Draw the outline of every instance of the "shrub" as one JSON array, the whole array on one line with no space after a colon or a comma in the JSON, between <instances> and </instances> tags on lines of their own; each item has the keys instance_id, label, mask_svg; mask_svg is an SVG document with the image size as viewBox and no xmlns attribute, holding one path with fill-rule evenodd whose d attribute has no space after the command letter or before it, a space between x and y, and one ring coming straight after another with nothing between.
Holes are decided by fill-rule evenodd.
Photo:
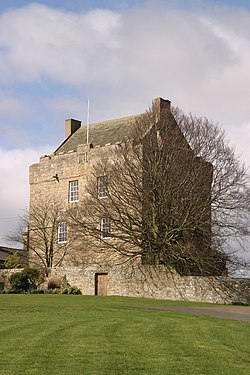
<instances>
[{"instance_id":1,"label":"shrub","mask_svg":"<svg viewBox=\"0 0 250 375\"><path fill-rule=\"evenodd\" d=\"M234 301L230 304L238 306L249 306L250 304L250 303L238 301Z\"/></svg>"},{"instance_id":2,"label":"shrub","mask_svg":"<svg viewBox=\"0 0 250 375\"><path fill-rule=\"evenodd\" d=\"M48 289L54 289L59 288L57 289L61 288L62 283L60 279L56 277L51 277L48 281Z\"/></svg>"},{"instance_id":3,"label":"shrub","mask_svg":"<svg viewBox=\"0 0 250 375\"><path fill-rule=\"evenodd\" d=\"M27 276L25 275L21 272L19 272L12 274L9 278L9 280L11 287L12 290L18 292L16 293L26 292L29 290L30 284Z\"/></svg>"},{"instance_id":4,"label":"shrub","mask_svg":"<svg viewBox=\"0 0 250 375\"><path fill-rule=\"evenodd\" d=\"M66 275L64 275L62 279L62 284L61 288L59 292L61 294L76 294L80 295L82 294L80 289L75 286L71 286L67 280Z\"/></svg>"},{"instance_id":5,"label":"shrub","mask_svg":"<svg viewBox=\"0 0 250 375\"><path fill-rule=\"evenodd\" d=\"M30 284L35 285L36 285L37 282L40 276L40 272L37 269L29 267L26 267L22 272L22 274L26 276L28 279Z\"/></svg>"},{"instance_id":6,"label":"shrub","mask_svg":"<svg viewBox=\"0 0 250 375\"><path fill-rule=\"evenodd\" d=\"M5 285L3 281L2 283L0 278L0 294L3 293L4 289L4 285Z\"/></svg>"},{"instance_id":7,"label":"shrub","mask_svg":"<svg viewBox=\"0 0 250 375\"><path fill-rule=\"evenodd\" d=\"M4 267L8 269L17 268L21 268L21 258L17 250L16 252L15 252L7 257L4 264Z\"/></svg>"},{"instance_id":8,"label":"shrub","mask_svg":"<svg viewBox=\"0 0 250 375\"><path fill-rule=\"evenodd\" d=\"M82 295L82 293L80 289L75 286L73 286L72 285L70 294L78 295Z\"/></svg>"},{"instance_id":9,"label":"shrub","mask_svg":"<svg viewBox=\"0 0 250 375\"><path fill-rule=\"evenodd\" d=\"M68 287L61 288L60 292L58 293L63 294L69 294L80 295L82 294L80 289L75 286L66 286Z\"/></svg>"},{"instance_id":10,"label":"shrub","mask_svg":"<svg viewBox=\"0 0 250 375\"><path fill-rule=\"evenodd\" d=\"M13 274L9 277L9 281L11 286L11 290L12 290L18 293L21 293L37 289L36 281L38 280L40 274L39 271L33 268L29 267L28 267L21 271L22 272L17 272Z\"/></svg>"},{"instance_id":11,"label":"shrub","mask_svg":"<svg viewBox=\"0 0 250 375\"><path fill-rule=\"evenodd\" d=\"M82 294L80 289L75 286L71 286L68 282L65 274L61 279L57 277L51 277L48 281L48 290L47 288L44 292L47 294L71 294L80 295Z\"/></svg>"}]
</instances>

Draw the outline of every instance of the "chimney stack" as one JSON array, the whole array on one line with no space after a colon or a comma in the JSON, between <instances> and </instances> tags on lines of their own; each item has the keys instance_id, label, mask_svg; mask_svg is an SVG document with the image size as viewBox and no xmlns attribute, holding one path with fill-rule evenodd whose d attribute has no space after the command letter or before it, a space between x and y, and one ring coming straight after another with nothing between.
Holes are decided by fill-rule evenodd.
<instances>
[{"instance_id":1,"label":"chimney stack","mask_svg":"<svg viewBox=\"0 0 250 375\"><path fill-rule=\"evenodd\" d=\"M81 127L81 121L73 119L66 119L65 122L65 137L68 138L70 136Z\"/></svg>"},{"instance_id":2,"label":"chimney stack","mask_svg":"<svg viewBox=\"0 0 250 375\"><path fill-rule=\"evenodd\" d=\"M165 115L170 112L171 102L170 100L166 100L160 97L153 100L153 110L155 111L156 115L156 121L159 121L161 117Z\"/></svg>"}]
</instances>

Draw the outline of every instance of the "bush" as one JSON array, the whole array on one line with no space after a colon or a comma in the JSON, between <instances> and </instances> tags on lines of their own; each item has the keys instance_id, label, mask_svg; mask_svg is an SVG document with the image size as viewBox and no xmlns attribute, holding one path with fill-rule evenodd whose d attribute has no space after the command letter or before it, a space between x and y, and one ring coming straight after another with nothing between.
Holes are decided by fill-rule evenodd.
<instances>
[{"instance_id":1,"label":"bush","mask_svg":"<svg viewBox=\"0 0 250 375\"><path fill-rule=\"evenodd\" d=\"M4 285L5 285L3 281L2 283L0 278L0 294L3 293L4 289Z\"/></svg>"},{"instance_id":2,"label":"bush","mask_svg":"<svg viewBox=\"0 0 250 375\"><path fill-rule=\"evenodd\" d=\"M30 284L37 286L36 285L36 284L40 276L40 272L37 269L29 267L26 267L22 272L22 274L26 276L28 279Z\"/></svg>"},{"instance_id":3,"label":"bush","mask_svg":"<svg viewBox=\"0 0 250 375\"><path fill-rule=\"evenodd\" d=\"M250 303L238 301L234 301L230 304L238 306L249 306L250 304Z\"/></svg>"},{"instance_id":4,"label":"bush","mask_svg":"<svg viewBox=\"0 0 250 375\"><path fill-rule=\"evenodd\" d=\"M59 292L61 294L71 294L80 295L82 294L80 289L75 286L71 286L68 282L66 276L67 275L64 275L62 280L62 284L61 288Z\"/></svg>"},{"instance_id":5,"label":"bush","mask_svg":"<svg viewBox=\"0 0 250 375\"><path fill-rule=\"evenodd\" d=\"M82 294L80 289L75 286L66 286L68 287L61 288L59 293L62 294L69 294L80 295Z\"/></svg>"},{"instance_id":6,"label":"bush","mask_svg":"<svg viewBox=\"0 0 250 375\"><path fill-rule=\"evenodd\" d=\"M40 275L38 270L28 267L21 271L22 272L17 272L13 274L9 277L9 281L11 286L11 290L17 293L21 293L30 291L36 289L37 289L36 281L38 280L39 276Z\"/></svg>"},{"instance_id":7,"label":"bush","mask_svg":"<svg viewBox=\"0 0 250 375\"><path fill-rule=\"evenodd\" d=\"M13 254L8 256L5 261L4 266L5 268L10 269L17 268L21 268L21 258L17 250Z\"/></svg>"},{"instance_id":8,"label":"bush","mask_svg":"<svg viewBox=\"0 0 250 375\"><path fill-rule=\"evenodd\" d=\"M56 277L51 277L48 281L48 289L44 292L50 294L71 294L80 295L82 294L80 289L75 286L71 286L68 282L65 274L62 279L60 279Z\"/></svg>"},{"instance_id":9,"label":"bush","mask_svg":"<svg viewBox=\"0 0 250 375\"><path fill-rule=\"evenodd\" d=\"M62 283L60 279L56 277L51 277L48 281L48 289L54 289L59 288L57 289L61 288Z\"/></svg>"},{"instance_id":10,"label":"bush","mask_svg":"<svg viewBox=\"0 0 250 375\"><path fill-rule=\"evenodd\" d=\"M11 287L12 290L17 292L18 293L26 292L29 290L30 284L27 276L25 275L21 272L19 272L12 274L9 278L9 280Z\"/></svg>"}]
</instances>

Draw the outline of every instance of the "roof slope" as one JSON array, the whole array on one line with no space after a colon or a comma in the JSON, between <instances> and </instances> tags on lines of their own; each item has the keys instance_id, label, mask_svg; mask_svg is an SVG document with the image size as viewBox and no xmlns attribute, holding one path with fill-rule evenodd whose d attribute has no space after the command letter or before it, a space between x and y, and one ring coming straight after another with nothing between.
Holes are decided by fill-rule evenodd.
<instances>
[{"instance_id":1,"label":"roof slope","mask_svg":"<svg viewBox=\"0 0 250 375\"><path fill-rule=\"evenodd\" d=\"M110 143L113 144L121 141L128 137L130 132L138 119L142 115L135 115L137 116L132 116L116 119L101 122L92 124L89 125L89 141L94 147L99 145L103 146ZM56 149L55 154L72 150L76 151L78 145L82 144L86 144L87 132L87 126L81 126L78 130L69 137Z\"/></svg>"},{"instance_id":2,"label":"roof slope","mask_svg":"<svg viewBox=\"0 0 250 375\"><path fill-rule=\"evenodd\" d=\"M15 248L11 248L3 246L0 246L0 260L5 260L8 256L13 254L13 253L17 251L18 253L19 251L20 255L22 255L23 251L22 249Z\"/></svg>"}]
</instances>

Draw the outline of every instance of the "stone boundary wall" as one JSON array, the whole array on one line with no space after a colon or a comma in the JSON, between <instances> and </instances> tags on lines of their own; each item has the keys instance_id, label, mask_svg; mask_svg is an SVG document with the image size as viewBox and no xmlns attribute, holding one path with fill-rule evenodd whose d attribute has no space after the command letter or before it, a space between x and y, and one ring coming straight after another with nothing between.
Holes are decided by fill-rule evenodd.
<instances>
[{"instance_id":1,"label":"stone boundary wall","mask_svg":"<svg viewBox=\"0 0 250 375\"><path fill-rule=\"evenodd\" d=\"M0 292L5 288L9 288L10 286L8 280L9 278L13 273L20 272L24 269L23 268L20 268L16 269L0 269Z\"/></svg>"},{"instance_id":2,"label":"stone boundary wall","mask_svg":"<svg viewBox=\"0 0 250 375\"><path fill-rule=\"evenodd\" d=\"M65 276L70 285L78 287L82 292L83 295L94 295L96 291L96 287L95 282L96 278L96 274L107 274L107 295L112 295L138 297L143 297L157 299L218 303L230 303L235 302L250 303L250 278L209 277L191 276L181 276L172 272L171 273L163 267L148 267L144 266L128 267L121 266L103 267L88 266L84 268L70 267L63 267L51 268L48 280L53 277L61 279ZM3 288L3 282L8 288L8 278L12 273L21 271L23 269L4 269L0 271L0 283ZM46 288L46 281L42 286Z\"/></svg>"},{"instance_id":3,"label":"stone boundary wall","mask_svg":"<svg viewBox=\"0 0 250 375\"><path fill-rule=\"evenodd\" d=\"M177 300L201 302L222 303L230 303L235 302L250 303L250 278L211 277L189 276L181 276L175 273L171 273L163 267L156 268L152 267L139 266L130 268L121 266L105 267L98 267L90 266L83 268L55 268L51 269L50 277L56 277L61 278L65 276L70 285L78 287L84 295L94 295L96 290L95 281L95 275L104 273L107 274L107 295L113 295L139 297L144 297L158 299Z\"/></svg>"}]
</instances>

